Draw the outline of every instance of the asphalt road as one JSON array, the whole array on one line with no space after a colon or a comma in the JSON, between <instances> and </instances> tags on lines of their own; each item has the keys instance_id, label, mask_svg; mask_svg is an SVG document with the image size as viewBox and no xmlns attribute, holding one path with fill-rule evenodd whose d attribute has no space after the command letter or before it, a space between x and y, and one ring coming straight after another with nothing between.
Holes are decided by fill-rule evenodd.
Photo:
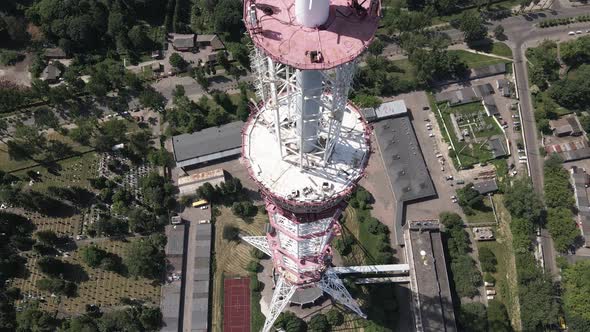
<instances>
[{"instance_id":1,"label":"asphalt road","mask_svg":"<svg viewBox=\"0 0 590 332\"><path fill-rule=\"evenodd\" d=\"M530 175L535 191L543 195L543 158L540 154L536 125L529 84L527 64L525 54L526 49L533 46L546 39L568 39L567 33L573 30L590 29L590 23L583 23L543 29L535 26L539 21L550 18L558 18L582 15L590 13L590 7L579 7L577 8L552 10L505 19L493 25L501 24L505 28L506 43L512 48L515 68L515 74L519 90L520 104L522 112L522 123L527 144L526 149L530 170ZM556 255L551 237L546 229L542 229L540 239L545 270L553 276L559 278L559 272L556 262Z\"/></svg>"}]
</instances>

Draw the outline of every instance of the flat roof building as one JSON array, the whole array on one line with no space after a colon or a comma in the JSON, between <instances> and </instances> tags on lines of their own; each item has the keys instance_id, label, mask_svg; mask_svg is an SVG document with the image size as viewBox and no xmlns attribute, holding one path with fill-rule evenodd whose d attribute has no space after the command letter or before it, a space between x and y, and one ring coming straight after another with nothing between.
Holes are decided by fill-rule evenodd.
<instances>
[{"instance_id":1,"label":"flat roof building","mask_svg":"<svg viewBox=\"0 0 590 332\"><path fill-rule=\"evenodd\" d=\"M245 122L237 121L217 127L213 127L189 134L183 134L175 136L172 139L175 160L178 167L184 168L233 156L241 154L242 138L241 130Z\"/></svg>"},{"instance_id":2,"label":"flat roof building","mask_svg":"<svg viewBox=\"0 0 590 332\"><path fill-rule=\"evenodd\" d=\"M499 63L491 65L474 68L471 69L470 79L482 78L485 77L497 75L501 74L505 74L507 70L506 67L506 63Z\"/></svg>"},{"instance_id":3,"label":"flat roof building","mask_svg":"<svg viewBox=\"0 0 590 332\"><path fill-rule=\"evenodd\" d=\"M484 195L498 191L498 187L497 183L495 179L491 179L491 180L482 181L475 183L474 182L473 188L479 193L483 195Z\"/></svg>"},{"instance_id":4,"label":"flat roof building","mask_svg":"<svg viewBox=\"0 0 590 332\"><path fill-rule=\"evenodd\" d=\"M167 238L167 243L165 247L166 260L168 265L166 280L165 284L161 288L160 308L162 312L163 320L163 326L160 331L163 332L178 332L182 321L182 289L181 284L184 277L182 274L183 269L186 239L186 229L184 225L170 225L165 227L165 231Z\"/></svg>"},{"instance_id":5,"label":"flat roof building","mask_svg":"<svg viewBox=\"0 0 590 332\"><path fill-rule=\"evenodd\" d=\"M408 262L412 271L410 275L412 292L412 310L416 331L438 331L453 332L457 331L452 299L441 234L441 227L438 220L426 220L424 221L408 221L404 227L404 233L407 240L407 250Z\"/></svg>"},{"instance_id":6,"label":"flat roof building","mask_svg":"<svg viewBox=\"0 0 590 332\"><path fill-rule=\"evenodd\" d=\"M377 119L380 120L401 115L407 114L407 108L404 100L395 100L397 101L392 101L381 104L375 111Z\"/></svg>"},{"instance_id":7,"label":"flat roof building","mask_svg":"<svg viewBox=\"0 0 590 332\"><path fill-rule=\"evenodd\" d=\"M508 152L501 138L496 136L489 139L487 143L490 150L493 156L493 158L498 158L503 157L508 155Z\"/></svg>"},{"instance_id":8,"label":"flat roof building","mask_svg":"<svg viewBox=\"0 0 590 332\"><path fill-rule=\"evenodd\" d=\"M552 130L554 135L559 137L568 136L580 136L584 133L578 120L576 115L567 115L555 120L550 120L549 123L550 127Z\"/></svg>"},{"instance_id":9,"label":"flat roof building","mask_svg":"<svg viewBox=\"0 0 590 332\"><path fill-rule=\"evenodd\" d=\"M488 116L500 116L500 113L498 109L494 99L490 96L486 96L488 97L483 98L483 103L484 109L485 109Z\"/></svg>"},{"instance_id":10,"label":"flat roof building","mask_svg":"<svg viewBox=\"0 0 590 332\"><path fill-rule=\"evenodd\" d=\"M581 233L584 239L584 246L590 249L590 200L588 191L588 187L590 184L590 178L584 169L579 167L573 166L570 171L571 177L571 181L573 184L575 200L578 211L577 220Z\"/></svg>"}]
</instances>

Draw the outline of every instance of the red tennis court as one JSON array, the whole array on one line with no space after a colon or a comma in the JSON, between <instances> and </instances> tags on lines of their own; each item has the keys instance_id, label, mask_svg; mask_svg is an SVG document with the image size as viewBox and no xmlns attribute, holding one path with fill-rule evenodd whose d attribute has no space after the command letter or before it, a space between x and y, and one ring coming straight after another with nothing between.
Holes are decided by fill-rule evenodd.
<instances>
[{"instance_id":1,"label":"red tennis court","mask_svg":"<svg viewBox=\"0 0 590 332\"><path fill-rule=\"evenodd\" d=\"M224 281L224 315L223 330L226 332L250 332L250 292L249 288L250 278L226 278Z\"/></svg>"}]
</instances>

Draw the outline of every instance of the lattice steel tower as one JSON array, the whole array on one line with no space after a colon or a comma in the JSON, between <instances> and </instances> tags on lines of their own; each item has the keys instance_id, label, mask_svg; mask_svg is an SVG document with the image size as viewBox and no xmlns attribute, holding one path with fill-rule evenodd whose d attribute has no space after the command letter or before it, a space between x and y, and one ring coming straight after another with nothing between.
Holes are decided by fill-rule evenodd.
<instances>
[{"instance_id":1,"label":"lattice steel tower","mask_svg":"<svg viewBox=\"0 0 590 332\"><path fill-rule=\"evenodd\" d=\"M368 46L373 39L378 25L380 10L380 0L353 1L341 0L244 0L244 20L255 47L252 52L251 60L259 102L244 128L242 156L252 178L261 189L270 221L266 236L242 238L272 258L276 283L263 331L269 331L277 317L290 301L296 292L316 287L361 316L366 317L334 271L330 268L332 259L331 241L340 232L338 219L347 204L343 201L355 188L365 169L370 153L370 131L359 110L349 103L347 98L356 66L356 59Z\"/></svg>"}]
</instances>

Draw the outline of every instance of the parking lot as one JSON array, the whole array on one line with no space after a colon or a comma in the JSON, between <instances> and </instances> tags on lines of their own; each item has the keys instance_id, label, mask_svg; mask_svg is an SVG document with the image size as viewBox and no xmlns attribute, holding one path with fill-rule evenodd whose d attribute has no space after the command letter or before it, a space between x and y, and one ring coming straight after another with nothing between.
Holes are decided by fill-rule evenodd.
<instances>
[{"instance_id":1,"label":"parking lot","mask_svg":"<svg viewBox=\"0 0 590 332\"><path fill-rule=\"evenodd\" d=\"M411 120L427 166L437 192L437 197L426 201L409 204L406 208L406 220L419 220L433 218L437 218L440 213L444 211L450 211L458 213L462 215L462 211L458 204L452 203L451 197L455 195L455 190L457 187L452 180L446 180L447 177L452 176L455 181L459 178L457 172L448 158L448 144L442 140L440 130L438 124L430 107L426 93L421 91L397 96L396 99L404 99L411 116ZM428 106L427 110L423 109Z\"/></svg>"}]
</instances>

